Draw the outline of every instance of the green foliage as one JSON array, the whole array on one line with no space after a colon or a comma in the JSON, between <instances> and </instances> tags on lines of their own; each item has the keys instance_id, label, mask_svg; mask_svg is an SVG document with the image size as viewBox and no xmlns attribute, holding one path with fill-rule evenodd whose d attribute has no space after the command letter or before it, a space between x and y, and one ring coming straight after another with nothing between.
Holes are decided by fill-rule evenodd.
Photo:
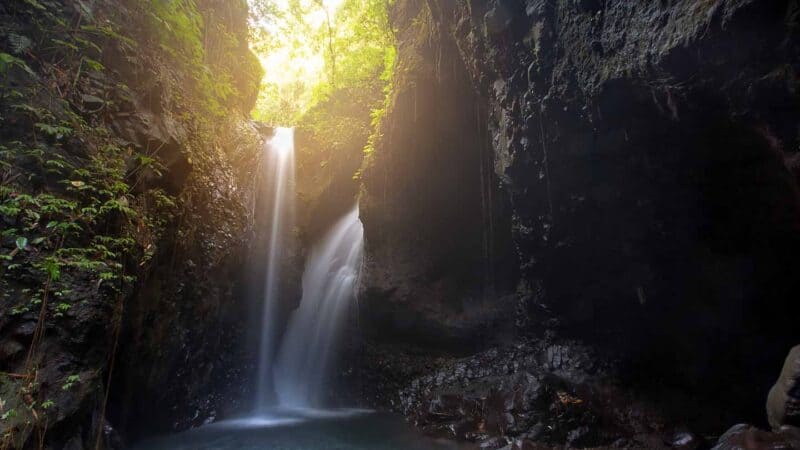
<instances>
[{"instance_id":1,"label":"green foliage","mask_svg":"<svg viewBox=\"0 0 800 450\"><path fill-rule=\"evenodd\" d=\"M175 60L182 64L185 72L193 74L197 92L201 93L203 97L204 108L218 115L224 113L222 105L230 94L233 88L223 80L214 79L211 71L204 62L204 51L202 39L202 31L204 27L203 19L194 0L144 0L143 9L148 12L152 21L151 28L157 36L160 47Z\"/></svg>"},{"instance_id":2,"label":"green foliage","mask_svg":"<svg viewBox=\"0 0 800 450\"><path fill-rule=\"evenodd\" d=\"M111 24L107 23L105 24L83 25L80 29L85 32L98 37L104 37L116 42L125 50L132 50L137 47L137 43L132 39L119 33ZM96 50L100 51L100 48L93 44L89 41L78 38L75 40L82 43L86 46L93 46Z\"/></svg>"},{"instance_id":3,"label":"green foliage","mask_svg":"<svg viewBox=\"0 0 800 450\"><path fill-rule=\"evenodd\" d=\"M44 272L51 281L57 281L60 279L61 267L60 261L51 256L46 258L40 263L36 265L40 270Z\"/></svg>"},{"instance_id":4,"label":"green foliage","mask_svg":"<svg viewBox=\"0 0 800 450\"><path fill-rule=\"evenodd\" d=\"M150 14L156 25L155 29L160 34L161 48L177 59L183 59L191 63L202 60L203 50L201 42L203 25L203 20L193 0L149 0L148 7Z\"/></svg>"},{"instance_id":5,"label":"green foliage","mask_svg":"<svg viewBox=\"0 0 800 450\"><path fill-rule=\"evenodd\" d=\"M17 414L16 410L12 408L6 411L0 415L0 420L6 421L14 418L18 415Z\"/></svg>"},{"instance_id":6,"label":"green foliage","mask_svg":"<svg viewBox=\"0 0 800 450\"><path fill-rule=\"evenodd\" d=\"M317 106L327 102L338 92L353 92L365 88L372 94L374 81L389 85L394 68L394 39L388 20L388 3L384 0L343 0L337 9L332 8L328 2L320 0L288 0L282 9L278 3L262 0L250 3L259 5L257 11L267 11L267 17L252 20L257 41L254 47L265 52L262 60L280 67L267 67L256 109L253 113L254 118L274 124L293 125L302 121L302 117ZM353 101L368 109L373 107L376 99L358 95ZM268 55L287 55L283 60Z\"/></svg>"},{"instance_id":7,"label":"green foliage","mask_svg":"<svg viewBox=\"0 0 800 450\"><path fill-rule=\"evenodd\" d=\"M79 375L69 375L65 380L63 384L61 389L65 391L70 390L75 384L80 382L81 380Z\"/></svg>"},{"instance_id":8,"label":"green foliage","mask_svg":"<svg viewBox=\"0 0 800 450\"><path fill-rule=\"evenodd\" d=\"M372 109L370 115L371 119L370 123L372 130L364 148L364 154L367 159L375 152L376 144L382 136L381 131L382 123L390 104L392 91L392 84L396 58L396 51L394 47L386 55L385 69L380 78L386 82L383 91L383 98L381 104ZM360 172L356 177L360 177Z\"/></svg>"},{"instance_id":9,"label":"green foliage","mask_svg":"<svg viewBox=\"0 0 800 450\"><path fill-rule=\"evenodd\" d=\"M239 30L228 29L230 16L242 12L230 1L180 0L130 0L119 5L124 17L108 2L60 2L49 0L16 0L0 8L0 125L0 316L13 327L21 323L36 323L27 358L13 358L6 369L16 377L0 376L0 448L32 446L24 429L48 426L46 410L56 406L33 382L40 364L54 364L37 351L42 340L63 339L86 319L75 311L85 303L111 316L130 294L137 276L146 275L166 230L179 227L178 214L188 209L187 198L170 195L174 183L167 183L161 148L138 136L142 130L120 136L115 121L126 122L134 110L157 106L143 101L156 80L164 89L160 104L173 127L185 132L189 142L179 142L193 169L185 191L205 188L195 178L208 173L220 156L216 130L229 124L227 117L246 110L254 99L260 73L256 59L247 52ZM76 388L81 376L72 375L58 382L65 391Z\"/></svg>"},{"instance_id":10,"label":"green foliage","mask_svg":"<svg viewBox=\"0 0 800 450\"><path fill-rule=\"evenodd\" d=\"M192 105L201 118L205 113L219 117L224 116L231 105L246 105L250 96L254 95L261 72L256 62L250 53L242 55L240 43L235 33L218 24L207 23L194 0L140 0L151 19L151 28L157 36L159 46L176 61L182 65L182 72L191 74L195 93L200 100L200 105Z\"/></svg>"},{"instance_id":11,"label":"green foliage","mask_svg":"<svg viewBox=\"0 0 800 450\"><path fill-rule=\"evenodd\" d=\"M31 68L22 60L7 53L0 52L0 75L5 74L15 67L22 69L30 75L35 75Z\"/></svg>"},{"instance_id":12,"label":"green foliage","mask_svg":"<svg viewBox=\"0 0 800 450\"><path fill-rule=\"evenodd\" d=\"M36 129L37 129L52 137L56 139L61 139L70 135L73 131L71 127L60 125L52 125L44 123L39 123L35 124Z\"/></svg>"},{"instance_id":13,"label":"green foliage","mask_svg":"<svg viewBox=\"0 0 800 450\"><path fill-rule=\"evenodd\" d=\"M167 224L176 205L176 200L159 189L147 189L142 193L134 194L135 185L144 177L162 177L163 167L154 155L139 153L127 142L113 136L98 116L80 107L88 100L111 108L114 103L82 90L108 78L104 75L84 84L83 74L104 72L103 55L105 46L115 46L119 52L132 52L139 45L125 35L109 17L98 23L86 22L78 17L61 17L62 10L50 2L30 1L22 14L29 14L33 8L42 12L30 15L27 29L0 29L0 42L8 42L8 52L0 51L0 116L13 118L13 123L0 121L3 135L12 137L0 142L0 223L5 224L0 233L0 289L4 301L12 298L15 303L4 303L0 312L23 315L42 307L45 321L64 316L76 299L70 294L75 283L87 283L100 293L111 295L129 288L134 278L125 272L127 266L135 266L146 253L139 246L140 234L146 234L150 240ZM130 90L119 82L114 88L123 95ZM16 288L10 290L7 280L12 280ZM56 297L58 301L47 303L47 297ZM24 21L15 19L13 26Z\"/></svg>"}]
</instances>

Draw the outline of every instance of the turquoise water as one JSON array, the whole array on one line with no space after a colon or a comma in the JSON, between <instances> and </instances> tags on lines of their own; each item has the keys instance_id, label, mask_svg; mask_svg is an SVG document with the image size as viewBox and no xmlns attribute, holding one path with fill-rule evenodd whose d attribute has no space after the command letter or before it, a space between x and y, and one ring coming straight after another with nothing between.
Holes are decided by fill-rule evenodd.
<instances>
[{"instance_id":1,"label":"turquoise water","mask_svg":"<svg viewBox=\"0 0 800 450\"><path fill-rule=\"evenodd\" d=\"M357 411L324 411L304 410L300 411L281 411L259 417L220 422L177 434L143 441L133 447L137 450L328 450L444 450L465 448L453 442L436 440L424 437L407 425L398 415Z\"/></svg>"}]
</instances>

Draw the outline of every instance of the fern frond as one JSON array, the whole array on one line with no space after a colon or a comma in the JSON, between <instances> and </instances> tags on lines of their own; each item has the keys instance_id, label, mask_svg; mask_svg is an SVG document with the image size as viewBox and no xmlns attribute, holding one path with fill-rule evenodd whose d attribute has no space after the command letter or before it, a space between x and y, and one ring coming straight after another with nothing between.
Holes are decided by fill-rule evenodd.
<instances>
[{"instance_id":1,"label":"fern frond","mask_svg":"<svg viewBox=\"0 0 800 450\"><path fill-rule=\"evenodd\" d=\"M32 40L25 36L13 33L8 34L8 41L11 49L14 54L20 54L24 52L29 49L32 45Z\"/></svg>"}]
</instances>

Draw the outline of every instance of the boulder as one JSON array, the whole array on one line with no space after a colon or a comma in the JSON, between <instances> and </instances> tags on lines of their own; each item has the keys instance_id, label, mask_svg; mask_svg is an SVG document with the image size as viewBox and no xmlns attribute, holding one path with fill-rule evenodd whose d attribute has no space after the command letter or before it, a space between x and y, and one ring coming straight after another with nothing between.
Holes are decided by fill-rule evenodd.
<instances>
[{"instance_id":1,"label":"boulder","mask_svg":"<svg viewBox=\"0 0 800 450\"><path fill-rule=\"evenodd\" d=\"M779 377L769 392L766 405L768 420L771 427L775 430L780 429L782 425L789 425L800 426L800 344L791 349L785 361Z\"/></svg>"}]
</instances>

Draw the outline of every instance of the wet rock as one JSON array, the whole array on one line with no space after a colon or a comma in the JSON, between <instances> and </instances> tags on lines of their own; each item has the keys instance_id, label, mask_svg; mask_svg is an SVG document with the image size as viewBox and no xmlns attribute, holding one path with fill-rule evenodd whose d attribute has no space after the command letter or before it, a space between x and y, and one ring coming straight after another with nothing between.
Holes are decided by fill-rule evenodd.
<instances>
[{"instance_id":1,"label":"wet rock","mask_svg":"<svg viewBox=\"0 0 800 450\"><path fill-rule=\"evenodd\" d=\"M800 344L791 349L785 361L779 377L769 392L767 400L767 414L770 426L775 430L779 429L783 425L789 425L800 426Z\"/></svg>"},{"instance_id":2,"label":"wet rock","mask_svg":"<svg viewBox=\"0 0 800 450\"><path fill-rule=\"evenodd\" d=\"M680 430L671 434L666 441L667 445L671 448L686 450L694 450L702 445L702 439L690 431L686 430Z\"/></svg>"},{"instance_id":3,"label":"wet rock","mask_svg":"<svg viewBox=\"0 0 800 450\"><path fill-rule=\"evenodd\" d=\"M593 13L601 9L602 5L599 0L576 0L579 7L582 11L587 12Z\"/></svg>"},{"instance_id":4,"label":"wet rock","mask_svg":"<svg viewBox=\"0 0 800 450\"><path fill-rule=\"evenodd\" d=\"M442 394L437 396L429 403L429 413L443 418L456 418L464 416L463 398L454 394Z\"/></svg>"},{"instance_id":5,"label":"wet rock","mask_svg":"<svg viewBox=\"0 0 800 450\"><path fill-rule=\"evenodd\" d=\"M526 439L518 439L508 448L511 450L552 450L554 447L541 443Z\"/></svg>"},{"instance_id":6,"label":"wet rock","mask_svg":"<svg viewBox=\"0 0 800 450\"><path fill-rule=\"evenodd\" d=\"M63 450L82 450L88 447L83 445L83 441L80 436L76 436L69 439L64 445Z\"/></svg>"},{"instance_id":7,"label":"wet rock","mask_svg":"<svg viewBox=\"0 0 800 450\"><path fill-rule=\"evenodd\" d=\"M480 442L479 447L480 449L493 450L499 449L506 446L508 443L506 439L497 437L493 437Z\"/></svg>"},{"instance_id":8,"label":"wet rock","mask_svg":"<svg viewBox=\"0 0 800 450\"><path fill-rule=\"evenodd\" d=\"M800 448L800 428L789 426L783 426L773 432L764 431L750 425L744 424L738 424L731 428L722 435L712 450L792 450Z\"/></svg>"},{"instance_id":9,"label":"wet rock","mask_svg":"<svg viewBox=\"0 0 800 450\"><path fill-rule=\"evenodd\" d=\"M494 8L485 14L484 21L485 27L487 34L493 35L494 34L498 34L506 30L511 23L512 18L506 9L502 4L499 4Z\"/></svg>"},{"instance_id":10,"label":"wet rock","mask_svg":"<svg viewBox=\"0 0 800 450\"><path fill-rule=\"evenodd\" d=\"M537 442L546 448L550 445L580 447L607 445L624 436L625 448L667 448L661 431L667 421L641 400L621 393L611 385L615 368L584 347L574 342L546 343L535 339L510 346L492 349L474 356L446 363L428 374L407 382L406 388L400 391L400 410L414 423L428 433L446 435L474 442L496 442L490 438L502 438L512 442ZM687 431L668 438L675 448L693 449L696 438ZM557 360L556 364L542 363ZM591 359L594 364L584 364Z\"/></svg>"},{"instance_id":11,"label":"wet rock","mask_svg":"<svg viewBox=\"0 0 800 450\"><path fill-rule=\"evenodd\" d=\"M545 426L542 422L538 422L525 433L523 434L523 438L528 439L534 441L542 435L545 430Z\"/></svg>"},{"instance_id":12,"label":"wet rock","mask_svg":"<svg viewBox=\"0 0 800 450\"><path fill-rule=\"evenodd\" d=\"M103 99L91 94L85 94L81 97L84 107L91 110L97 110L103 107L107 103Z\"/></svg>"},{"instance_id":13,"label":"wet rock","mask_svg":"<svg viewBox=\"0 0 800 450\"><path fill-rule=\"evenodd\" d=\"M566 442L568 446L579 447L584 446L590 442L591 438L591 429L587 426L582 426L572 430L567 433Z\"/></svg>"},{"instance_id":14,"label":"wet rock","mask_svg":"<svg viewBox=\"0 0 800 450\"><path fill-rule=\"evenodd\" d=\"M126 448L125 442L119 432L110 424L106 422L103 427L103 431L104 441L107 450L122 450Z\"/></svg>"},{"instance_id":15,"label":"wet rock","mask_svg":"<svg viewBox=\"0 0 800 450\"><path fill-rule=\"evenodd\" d=\"M23 344L16 340L9 340L11 339L0 342L0 359L5 360L10 360L22 354L26 348Z\"/></svg>"}]
</instances>

